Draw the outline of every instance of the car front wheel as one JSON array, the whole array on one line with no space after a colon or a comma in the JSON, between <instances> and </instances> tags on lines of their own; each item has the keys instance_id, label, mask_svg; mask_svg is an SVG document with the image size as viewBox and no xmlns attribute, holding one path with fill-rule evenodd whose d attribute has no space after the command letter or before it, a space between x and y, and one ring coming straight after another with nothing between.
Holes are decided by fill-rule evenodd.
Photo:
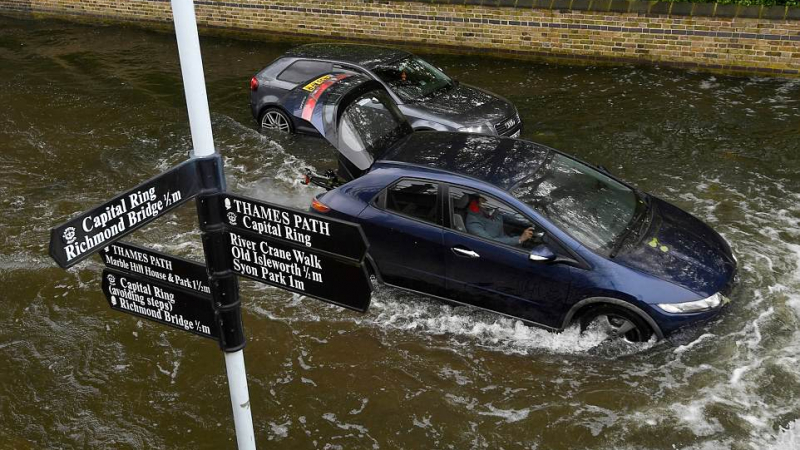
<instances>
[{"instance_id":1,"label":"car front wheel","mask_svg":"<svg viewBox=\"0 0 800 450\"><path fill-rule=\"evenodd\" d=\"M581 331L600 331L606 335L611 339L621 338L631 342L647 342L654 332L642 317L635 313L619 307L608 305L601 305L592 308L582 315L580 319Z\"/></svg>"},{"instance_id":2,"label":"car front wheel","mask_svg":"<svg viewBox=\"0 0 800 450\"><path fill-rule=\"evenodd\" d=\"M273 130L281 132L289 133L293 132L291 121L287 115L281 110L274 108L270 108L265 111L260 122L262 130Z\"/></svg>"}]
</instances>

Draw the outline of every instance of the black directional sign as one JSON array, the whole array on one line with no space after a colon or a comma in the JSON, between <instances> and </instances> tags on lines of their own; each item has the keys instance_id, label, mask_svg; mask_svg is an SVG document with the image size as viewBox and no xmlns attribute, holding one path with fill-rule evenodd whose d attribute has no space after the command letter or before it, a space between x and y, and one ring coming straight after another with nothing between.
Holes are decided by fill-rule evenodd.
<instances>
[{"instance_id":1,"label":"black directional sign","mask_svg":"<svg viewBox=\"0 0 800 450\"><path fill-rule=\"evenodd\" d=\"M206 266L189 260L169 255L150 249L129 243L117 242L103 248L99 254L105 265L110 268L114 268L145 276L151 279L201 293L210 295Z\"/></svg>"},{"instance_id":2,"label":"black directional sign","mask_svg":"<svg viewBox=\"0 0 800 450\"><path fill-rule=\"evenodd\" d=\"M313 249L288 244L283 241L236 230L228 229L226 239L230 253L232 270L237 274L290 291L317 298L344 307L362 312L366 311L370 302L371 286L366 268L359 262L314 252Z\"/></svg>"},{"instance_id":3,"label":"black directional sign","mask_svg":"<svg viewBox=\"0 0 800 450\"><path fill-rule=\"evenodd\" d=\"M236 275L242 276L293 292L362 312L369 307L372 288L365 261L368 244L360 225L220 191L224 188L221 157L192 159L52 229L50 239L50 256L65 269L98 252L107 268L103 272L102 288L112 309L132 314L218 341L225 351L239 351L244 345ZM136 245L117 241L199 194L198 211L208 266Z\"/></svg>"},{"instance_id":4,"label":"black directional sign","mask_svg":"<svg viewBox=\"0 0 800 450\"><path fill-rule=\"evenodd\" d=\"M183 163L89 211L83 213L63 224L51 229L50 248L50 256L63 268L67 268L86 258L104 247L152 221L166 212L186 202L199 193L201 189L201 183L197 168L201 160L193 159Z\"/></svg>"},{"instance_id":5,"label":"black directional sign","mask_svg":"<svg viewBox=\"0 0 800 450\"><path fill-rule=\"evenodd\" d=\"M226 215L223 221L230 228L258 234L266 238L276 239L299 246L336 255L345 258L361 261L367 250L367 241L359 225L286 207L231 194L224 193L219 196Z\"/></svg>"},{"instance_id":6,"label":"black directional sign","mask_svg":"<svg viewBox=\"0 0 800 450\"><path fill-rule=\"evenodd\" d=\"M219 340L219 328L215 321L215 313L210 296L192 293L136 275L109 269L103 271L102 289L112 309L139 316L211 339Z\"/></svg>"}]
</instances>

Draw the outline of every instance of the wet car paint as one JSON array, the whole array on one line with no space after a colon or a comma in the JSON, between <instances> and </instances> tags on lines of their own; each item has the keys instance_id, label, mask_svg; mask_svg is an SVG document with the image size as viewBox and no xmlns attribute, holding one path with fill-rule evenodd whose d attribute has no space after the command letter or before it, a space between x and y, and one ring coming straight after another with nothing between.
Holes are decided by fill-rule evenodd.
<instances>
[{"instance_id":1,"label":"wet car paint","mask_svg":"<svg viewBox=\"0 0 800 450\"><path fill-rule=\"evenodd\" d=\"M398 128L406 130L381 148L370 148L354 155L349 144L342 141L338 120L357 99L368 99L372 92L382 92L384 88L360 75L327 82L293 98L294 111L309 115L308 99L314 99L311 116L319 132L341 152L341 159L357 157L362 174L351 181L318 197L338 217L360 223L369 239L374 272L387 283L515 317L552 329L564 329L594 304L611 304L632 311L647 321L658 338L719 311L721 307L699 314L666 314L656 305L697 301L731 286L736 263L725 241L704 223L662 200L637 193L647 200L650 226L644 236L653 233L651 240L639 239L605 256L592 250L507 191L536 172L550 153L566 154L539 144L508 138L457 133L408 131L406 119L395 113ZM532 224L546 232L542 242L564 262L531 262L527 250L505 246L451 228L448 186L465 187L493 196L521 212ZM380 208L375 199L380 192L402 179L426 180L440 185L438 214L432 223ZM480 256L471 261L451 255L457 246ZM367 135L372 132L366 121L358 132ZM608 177L627 187L626 183L605 172ZM634 239L627 234L621 239Z\"/></svg>"}]
</instances>

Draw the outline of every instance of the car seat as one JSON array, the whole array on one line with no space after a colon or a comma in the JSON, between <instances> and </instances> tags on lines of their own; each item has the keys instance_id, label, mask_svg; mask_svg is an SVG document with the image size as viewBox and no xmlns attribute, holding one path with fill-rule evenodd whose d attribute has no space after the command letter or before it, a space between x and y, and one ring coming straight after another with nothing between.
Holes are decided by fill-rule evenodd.
<instances>
[{"instance_id":1,"label":"car seat","mask_svg":"<svg viewBox=\"0 0 800 450\"><path fill-rule=\"evenodd\" d=\"M469 202L469 194L464 194L459 198L454 200L453 203L452 224L455 229L459 231L465 232L467 231L465 225L464 219L466 214L466 208Z\"/></svg>"}]
</instances>

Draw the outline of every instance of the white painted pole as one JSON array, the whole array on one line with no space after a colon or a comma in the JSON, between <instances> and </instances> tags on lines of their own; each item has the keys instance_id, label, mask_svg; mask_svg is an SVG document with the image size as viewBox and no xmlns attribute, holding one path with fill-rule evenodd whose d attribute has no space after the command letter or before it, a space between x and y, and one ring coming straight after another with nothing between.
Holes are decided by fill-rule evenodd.
<instances>
[{"instance_id":1,"label":"white painted pole","mask_svg":"<svg viewBox=\"0 0 800 450\"><path fill-rule=\"evenodd\" d=\"M195 157L209 156L215 153L202 62L193 0L171 0L181 68L183 78Z\"/></svg>"},{"instance_id":2,"label":"white painted pole","mask_svg":"<svg viewBox=\"0 0 800 450\"><path fill-rule=\"evenodd\" d=\"M235 428L237 437L238 446L240 450L256 450L249 395L243 353L243 349L232 353L224 353L229 384L229 388L234 417Z\"/></svg>"},{"instance_id":3,"label":"white painted pole","mask_svg":"<svg viewBox=\"0 0 800 450\"><path fill-rule=\"evenodd\" d=\"M171 0L185 92L193 144L193 157L212 156L215 152L208 104L193 0ZM243 349L230 353L224 353L238 446L239 450L256 450L255 441L243 353Z\"/></svg>"}]
</instances>

